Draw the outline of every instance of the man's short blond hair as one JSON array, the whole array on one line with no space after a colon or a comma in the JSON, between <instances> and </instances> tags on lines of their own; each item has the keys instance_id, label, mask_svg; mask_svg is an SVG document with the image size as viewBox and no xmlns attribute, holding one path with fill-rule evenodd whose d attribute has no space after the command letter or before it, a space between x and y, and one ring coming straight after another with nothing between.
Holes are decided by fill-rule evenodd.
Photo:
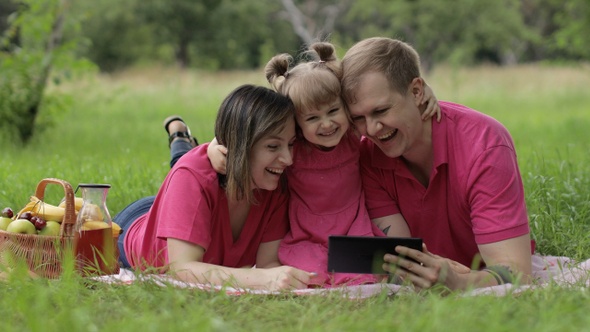
<instances>
[{"instance_id":1,"label":"man's short blond hair","mask_svg":"<svg viewBox=\"0 0 590 332\"><path fill-rule=\"evenodd\" d=\"M342 94L346 104L354 103L356 99L355 92L358 88L359 81L359 77L364 74L370 72L376 72L383 73L389 81L391 88L401 94L405 94L411 82L417 77L421 77L420 60L418 53L408 44L399 40L382 37L375 37L363 40L355 44L348 50L343 58L341 63L343 72L342 83Z\"/></svg>"}]
</instances>

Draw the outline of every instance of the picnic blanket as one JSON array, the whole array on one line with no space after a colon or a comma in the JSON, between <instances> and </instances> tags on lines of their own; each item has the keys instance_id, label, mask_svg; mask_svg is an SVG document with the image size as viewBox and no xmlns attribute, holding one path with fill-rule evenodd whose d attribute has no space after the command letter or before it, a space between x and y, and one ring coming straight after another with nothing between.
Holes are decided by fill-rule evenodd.
<instances>
[{"instance_id":1,"label":"picnic blanket","mask_svg":"<svg viewBox=\"0 0 590 332\"><path fill-rule=\"evenodd\" d=\"M568 257L552 256L544 256L536 254L532 256L532 268L535 281L528 285L519 285L507 284L470 290L462 295L467 296L487 295L504 296L511 294L516 294L523 291L538 288L542 288L552 284L564 286L579 287L590 287L590 259L582 262L577 262ZM245 294L276 295L283 294L286 292L275 292L263 290L259 290L182 282L164 274L137 274L130 270L121 269L120 274L95 277L95 280L107 283L120 284L130 284L143 281L153 282L164 287L176 287L198 289L206 291L224 292L228 295L237 296ZM328 288L314 288L293 290L287 293L298 295L318 295L337 294L350 299L361 299L379 295L385 292L389 295L414 292L413 287L386 283L334 287Z\"/></svg>"}]
</instances>

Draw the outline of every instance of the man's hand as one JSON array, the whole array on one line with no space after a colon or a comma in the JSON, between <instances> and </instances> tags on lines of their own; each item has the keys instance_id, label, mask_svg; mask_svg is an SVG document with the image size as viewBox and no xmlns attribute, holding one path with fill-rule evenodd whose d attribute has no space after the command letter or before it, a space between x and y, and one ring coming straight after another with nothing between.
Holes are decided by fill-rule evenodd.
<instances>
[{"instance_id":1,"label":"man's hand","mask_svg":"<svg viewBox=\"0 0 590 332\"><path fill-rule=\"evenodd\" d=\"M442 285L452 290L465 288L465 284L471 271L469 268L455 261L432 254L424 247L423 252L405 247L399 246L395 248L399 256L388 254L384 255L384 262L383 269L399 277L405 281L411 282L418 290L431 288L435 285Z\"/></svg>"}]
</instances>

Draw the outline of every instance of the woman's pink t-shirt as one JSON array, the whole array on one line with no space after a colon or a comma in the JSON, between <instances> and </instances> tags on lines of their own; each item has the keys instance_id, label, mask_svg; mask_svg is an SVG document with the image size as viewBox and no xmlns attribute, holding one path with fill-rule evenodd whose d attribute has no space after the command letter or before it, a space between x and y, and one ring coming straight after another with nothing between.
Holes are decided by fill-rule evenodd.
<instances>
[{"instance_id":1,"label":"woman's pink t-shirt","mask_svg":"<svg viewBox=\"0 0 590 332\"><path fill-rule=\"evenodd\" d=\"M168 264L166 238L173 238L189 242L205 248L203 262L230 267L250 267L256 264L256 254L261 243L279 240L283 238L288 229L287 203L288 195L279 189L272 191L256 190L255 195L258 204L252 205L249 214L237 241L233 241L228 212L228 204L225 192L219 185L218 175L212 168L206 154L208 144L203 144L193 149L181 158L168 174L159 190L153 205L148 213L138 218L129 229L124 240L125 253L130 264L133 268L164 267Z\"/></svg>"}]
</instances>

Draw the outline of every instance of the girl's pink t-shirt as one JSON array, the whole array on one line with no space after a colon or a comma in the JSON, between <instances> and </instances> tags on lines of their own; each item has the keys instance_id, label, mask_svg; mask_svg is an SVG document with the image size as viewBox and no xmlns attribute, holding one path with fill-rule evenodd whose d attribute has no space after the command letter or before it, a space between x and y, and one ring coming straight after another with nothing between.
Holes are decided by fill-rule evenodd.
<instances>
[{"instance_id":1,"label":"girl's pink t-shirt","mask_svg":"<svg viewBox=\"0 0 590 332\"><path fill-rule=\"evenodd\" d=\"M168 174L159 190L153 205L148 213L138 218L129 229L124 240L124 247L127 258L132 267L143 269L147 267L165 267L168 263L166 238L173 238L189 242L205 248L203 262L230 267L250 267L256 264L256 254L261 243L279 240L283 238L288 229L288 218L287 211L288 193L282 193L280 188L274 191L256 191L255 196L258 204L252 205L249 214L238 239L233 240L228 211L228 204L225 192L219 185L218 175L212 168L206 154L208 144L203 144L190 151L180 159Z\"/></svg>"},{"instance_id":2,"label":"girl's pink t-shirt","mask_svg":"<svg viewBox=\"0 0 590 332\"><path fill-rule=\"evenodd\" d=\"M345 284L357 284L374 282L377 280L371 275L329 273L327 269L328 247L328 235L385 236L370 220L366 208L360 173L359 156L359 148L360 140L349 130L335 148L329 151L322 151L304 141L297 141L294 147L294 157L293 164L287 171L290 196L289 208L290 230L281 243L279 250L279 258L282 264L296 267L309 272L315 272L319 275L311 281L313 285L330 286Z\"/></svg>"}]
</instances>

